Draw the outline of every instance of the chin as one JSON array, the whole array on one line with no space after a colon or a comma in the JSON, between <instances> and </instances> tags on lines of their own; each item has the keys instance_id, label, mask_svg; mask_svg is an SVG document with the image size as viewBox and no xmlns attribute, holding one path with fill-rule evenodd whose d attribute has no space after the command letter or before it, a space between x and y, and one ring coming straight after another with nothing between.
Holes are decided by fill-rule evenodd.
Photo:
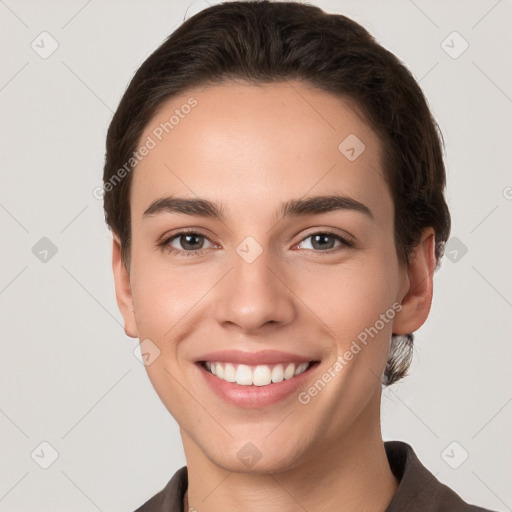
<instances>
[{"instance_id":1,"label":"chin","mask_svg":"<svg viewBox=\"0 0 512 512\"><path fill-rule=\"evenodd\" d=\"M286 472L299 466L303 460L305 453L304 446L300 449L299 444L288 435L285 439L277 439L262 435L258 437L253 435L244 439L231 440L228 444L220 443L202 448L203 452L213 464L227 471L244 474L259 475L277 474Z\"/></svg>"}]
</instances>

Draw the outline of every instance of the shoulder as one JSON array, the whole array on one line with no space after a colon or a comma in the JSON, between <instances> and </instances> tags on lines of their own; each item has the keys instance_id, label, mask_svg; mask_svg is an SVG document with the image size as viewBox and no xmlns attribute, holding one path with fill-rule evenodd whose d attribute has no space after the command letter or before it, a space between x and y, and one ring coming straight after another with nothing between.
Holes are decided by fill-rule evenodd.
<instances>
[{"instance_id":1,"label":"shoulder","mask_svg":"<svg viewBox=\"0 0 512 512\"><path fill-rule=\"evenodd\" d=\"M183 512L183 497L188 485L187 467L185 466L177 471L162 490L160 491L133 512Z\"/></svg>"},{"instance_id":2,"label":"shoulder","mask_svg":"<svg viewBox=\"0 0 512 512\"><path fill-rule=\"evenodd\" d=\"M420 461L410 445L401 441L388 441L384 443L391 469L400 482L396 493L385 512L419 511L426 512L494 512L487 509L465 502L462 498L446 485L440 482Z\"/></svg>"}]
</instances>

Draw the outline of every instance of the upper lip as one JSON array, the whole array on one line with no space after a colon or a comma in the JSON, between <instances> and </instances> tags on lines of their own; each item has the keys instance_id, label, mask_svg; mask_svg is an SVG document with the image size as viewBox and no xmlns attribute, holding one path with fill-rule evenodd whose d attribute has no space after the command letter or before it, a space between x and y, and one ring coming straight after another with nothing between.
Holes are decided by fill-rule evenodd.
<instances>
[{"instance_id":1,"label":"upper lip","mask_svg":"<svg viewBox=\"0 0 512 512\"><path fill-rule=\"evenodd\" d=\"M195 361L200 362L208 361L211 362L225 362L238 364L255 365L261 365L283 363L298 363L315 361L310 357L301 356L293 353L273 350L264 350L256 352L233 350L222 350L220 351L210 352L202 355Z\"/></svg>"}]
</instances>

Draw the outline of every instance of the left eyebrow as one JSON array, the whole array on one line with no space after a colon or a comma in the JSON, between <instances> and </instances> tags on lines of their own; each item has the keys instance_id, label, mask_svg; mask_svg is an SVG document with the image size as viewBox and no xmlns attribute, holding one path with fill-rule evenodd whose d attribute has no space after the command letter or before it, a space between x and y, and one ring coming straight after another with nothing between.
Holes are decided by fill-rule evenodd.
<instances>
[{"instance_id":1,"label":"left eyebrow","mask_svg":"<svg viewBox=\"0 0 512 512\"><path fill-rule=\"evenodd\" d=\"M373 219L373 215L371 211L367 206L351 197L336 194L332 195L316 196L304 199L293 199L282 204L281 209L281 214L283 217L294 216L299 216L313 214L320 214L340 210L350 210L362 213Z\"/></svg>"},{"instance_id":2,"label":"left eyebrow","mask_svg":"<svg viewBox=\"0 0 512 512\"><path fill-rule=\"evenodd\" d=\"M293 217L309 215L316 215L341 210L349 210L362 213L373 219L374 217L371 211L367 206L351 197L336 194L332 195L315 196L303 199L292 199L281 204L280 209L280 213L282 217ZM202 198L187 198L171 196L155 200L143 213L143 217L164 213L180 213L192 216L207 217L225 221L225 210L222 204Z\"/></svg>"}]
</instances>

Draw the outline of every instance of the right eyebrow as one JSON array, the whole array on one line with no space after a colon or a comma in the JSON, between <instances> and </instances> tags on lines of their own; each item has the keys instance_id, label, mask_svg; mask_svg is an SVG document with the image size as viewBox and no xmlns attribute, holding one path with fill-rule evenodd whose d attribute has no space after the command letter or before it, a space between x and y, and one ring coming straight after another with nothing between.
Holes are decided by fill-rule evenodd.
<instances>
[{"instance_id":1,"label":"right eyebrow","mask_svg":"<svg viewBox=\"0 0 512 512\"><path fill-rule=\"evenodd\" d=\"M143 217L164 213L182 213L187 215L214 218L221 220L225 218L224 210L221 204L213 202L209 200L200 198L192 199L170 196L156 200L143 212Z\"/></svg>"}]
</instances>

